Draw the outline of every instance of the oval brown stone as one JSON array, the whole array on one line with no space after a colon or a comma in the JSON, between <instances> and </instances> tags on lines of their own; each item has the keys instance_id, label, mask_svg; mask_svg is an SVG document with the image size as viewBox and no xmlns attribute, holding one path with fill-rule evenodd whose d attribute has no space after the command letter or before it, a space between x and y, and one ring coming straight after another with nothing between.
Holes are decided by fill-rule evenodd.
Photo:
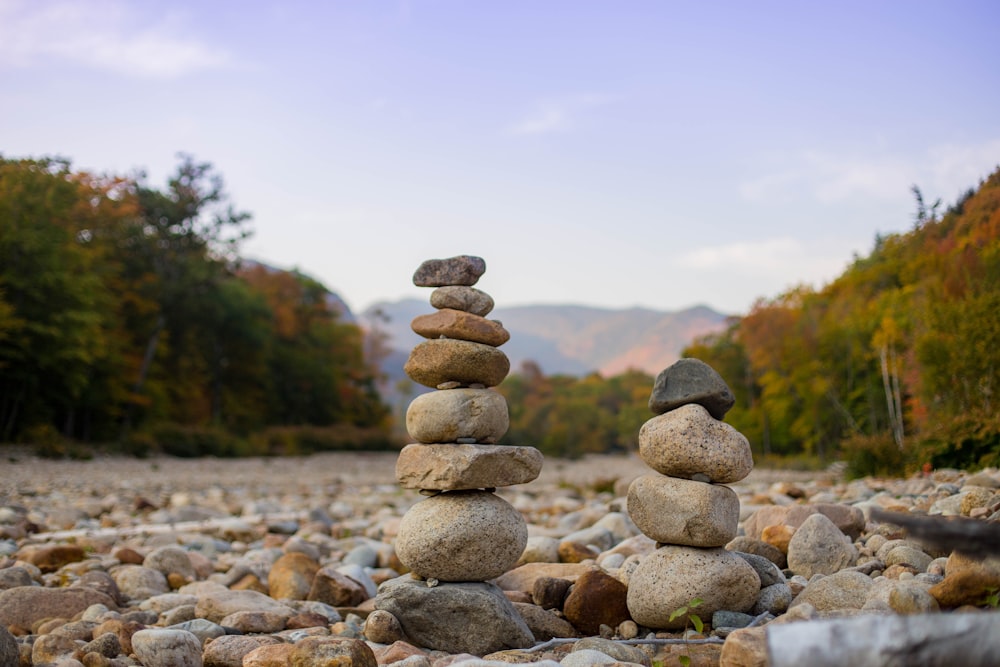
<instances>
[{"instance_id":1,"label":"oval brown stone","mask_svg":"<svg viewBox=\"0 0 1000 667\"><path fill-rule=\"evenodd\" d=\"M425 386L436 387L447 382L457 382L463 385L481 384L487 387L499 385L509 372L510 362L506 355L495 347L473 342L451 339L438 339L426 341L417 345L412 351L404 367L406 374L414 381Z\"/></svg>"},{"instance_id":2,"label":"oval brown stone","mask_svg":"<svg viewBox=\"0 0 1000 667\"><path fill-rule=\"evenodd\" d=\"M411 327L414 332L426 338L433 339L444 337L481 343L497 347L509 341L510 334L499 322L459 310L449 309L441 309L433 313L418 316L412 320Z\"/></svg>"}]
</instances>

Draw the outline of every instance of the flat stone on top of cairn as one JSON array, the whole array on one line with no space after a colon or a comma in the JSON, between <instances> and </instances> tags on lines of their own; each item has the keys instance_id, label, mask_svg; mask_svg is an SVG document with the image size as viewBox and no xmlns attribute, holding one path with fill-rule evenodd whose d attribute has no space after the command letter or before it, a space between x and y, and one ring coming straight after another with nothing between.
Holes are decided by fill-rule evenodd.
<instances>
[{"instance_id":1,"label":"flat stone on top of cairn","mask_svg":"<svg viewBox=\"0 0 1000 667\"><path fill-rule=\"evenodd\" d=\"M414 284L420 287L471 286L477 283L479 278L485 273L486 265L482 258L468 255L463 255L445 259L432 259L424 261L416 271L413 277Z\"/></svg>"},{"instance_id":2,"label":"flat stone on top of cairn","mask_svg":"<svg viewBox=\"0 0 1000 667\"><path fill-rule=\"evenodd\" d=\"M508 408L503 396L489 389L503 381L510 369L509 359L497 347L507 342L509 334L498 321L484 319L494 306L490 295L471 287L486 270L482 258L464 255L422 263L412 278L416 286L437 287L430 299L437 312L414 318L411 329L428 339L414 347L403 369L413 381L437 390L414 398L406 413L407 432L419 442L405 446L397 460L396 477L402 486L431 496L408 509L400 523L395 546L397 558L411 571L411 578L386 581L376 595L375 608L393 613L410 639L432 649L479 654L501 648L525 648L534 640L512 603L492 584L479 583L500 576L517 563L527 545L527 526L520 512L493 492L497 487L528 483L539 475L543 456L536 448L495 445L509 429ZM456 632L454 614L444 608L458 603L463 625L471 630ZM483 637L496 628L508 628L492 640ZM426 603L439 612L430 617L420 607ZM441 629L430 627L428 619L440 619Z\"/></svg>"},{"instance_id":3,"label":"flat stone on top of cairn","mask_svg":"<svg viewBox=\"0 0 1000 667\"><path fill-rule=\"evenodd\" d=\"M694 597L703 600L696 613L706 617L720 610L744 612L753 608L761 588L760 576L741 556L721 548L736 536L740 510L737 494L721 484L736 482L746 477L754 467L748 440L731 426L719 421L733 403L732 391L712 368L697 359L684 359L658 374L648 406L657 415L643 424L638 435L640 458L657 473L639 477L630 485L627 500L629 513L641 532L657 542L657 549L642 559L630 577L626 603L634 621L651 628L676 629L686 627L688 615L670 618L674 611L687 605Z\"/></svg>"},{"instance_id":4,"label":"flat stone on top of cairn","mask_svg":"<svg viewBox=\"0 0 1000 667\"><path fill-rule=\"evenodd\" d=\"M702 405L716 420L721 420L735 402L735 398L727 384L715 369L700 360L693 358L683 358L658 374L649 401L649 409L656 414L662 414L686 404L695 403Z\"/></svg>"}]
</instances>

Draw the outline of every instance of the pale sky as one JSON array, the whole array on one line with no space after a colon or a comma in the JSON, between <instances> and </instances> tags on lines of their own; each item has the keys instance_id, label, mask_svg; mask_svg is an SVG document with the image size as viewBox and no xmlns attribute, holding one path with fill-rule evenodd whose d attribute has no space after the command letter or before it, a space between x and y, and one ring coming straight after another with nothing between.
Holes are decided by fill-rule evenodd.
<instances>
[{"instance_id":1,"label":"pale sky","mask_svg":"<svg viewBox=\"0 0 1000 667\"><path fill-rule=\"evenodd\" d=\"M910 185L949 204L1000 164L1000 2L964 0L653 2L561 0L259 1L0 0L0 153L9 157L65 156L79 169L123 174L144 168L153 185L164 186L182 151L217 167L236 206L253 214L254 234L243 255L313 275L342 296L356 313L376 301L430 294L410 282L422 260L474 253L488 262L480 285L501 307L551 302L672 310L700 303L741 314L759 297L773 297L797 284L822 285L871 248L876 234L909 230L915 210Z\"/></svg>"}]
</instances>

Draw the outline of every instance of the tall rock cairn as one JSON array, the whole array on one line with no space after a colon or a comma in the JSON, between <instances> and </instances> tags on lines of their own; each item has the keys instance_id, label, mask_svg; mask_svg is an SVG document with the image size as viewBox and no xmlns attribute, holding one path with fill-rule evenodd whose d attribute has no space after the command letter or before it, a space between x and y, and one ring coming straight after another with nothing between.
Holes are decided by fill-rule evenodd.
<instances>
[{"instance_id":1,"label":"tall rock cairn","mask_svg":"<svg viewBox=\"0 0 1000 667\"><path fill-rule=\"evenodd\" d=\"M543 455L533 447L496 445L510 426L506 398L493 390L509 373L509 359L499 349L510 337L499 321L485 319L494 306L491 296L473 287L487 268L482 258L464 255L446 259L425 261L413 275L414 285L434 288L429 301L438 311L414 318L411 329L428 339L414 347L403 369L413 381L436 390L413 399L406 413L406 428L416 443L405 446L397 459L396 476L403 488L418 490L429 497L413 506L402 518L396 541L397 556L412 573L409 585L401 583L381 590L375 607L393 612L411 639L431 648L472 653L532 645L533 637L501 591L488 581L509 570L522 555L528 537L525 521L516 509L494 493L496 488L530 482L540 474ZM469 628L451 627L444 638L422 627L413 614L413 584L423 588L422 596L436 596L438 605L463 590L462 615ZM494 631L506 626L495 638L480 646L488 628ZM480 600L469 605L468 594Z\"/></svg>"},{"instance_id":2,"label":"tall rock cairn","mask_svg":"<svg viewBox=\"0 0 1000 667\"><path fill-rule=\"evenodd\" d=\"M755 605L760 586L760 577L747 561L722 547L736 536L740 509L737 493L725 485L745 478L754 467L748 439L721 419L734 403L733 393L716 371L699 359L683 359L658 374L648 406L656 415L641 427L638 438L640 458L656 472L639 477L629 486L627 501L629 513L639 530L657 542L657 549L641 561L629 579L627 606L634 621L651 628L682 629L689 622L686 614L671 620L672 613L699 597L703 602L693 612L705 617L719 610L746 611Z\"/></svg>"}]
</instances>

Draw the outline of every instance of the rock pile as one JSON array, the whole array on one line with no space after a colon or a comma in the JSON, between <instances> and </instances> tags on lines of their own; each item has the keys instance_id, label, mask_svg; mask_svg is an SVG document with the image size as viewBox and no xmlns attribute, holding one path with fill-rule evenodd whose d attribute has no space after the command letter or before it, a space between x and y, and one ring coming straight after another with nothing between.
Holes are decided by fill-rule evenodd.
<instances>
[{"instance_id":1,"label":"rock pile","mask_svg":"<svg viewBox=\"0 0 1000 667\"><path fill-rule=\"evenodd\" d=\"M533 635L499 587L487 581L504 573L518 561L527 543L527 526L520 512L494 493L495 489L534 481L541 469L543 455L536 448L496 445L510 425L505 397L490 389L507 377L510 360L497 348L510 338L501 323L484 317L494 308L491 296L473 287L486 269L482 258L465 256L425 261L412 278L417 286L436 288L429 301L438 311L414 318L411 329L427 339L412 350L404 369L411 379L435 390L413 399L406 414L407 432L417 442L404 447L397 461L396 476L401 486L431 496L412 507L401 519L395 547L399 559L412 575L383 584L375 601L375 608L393 614L406 637L428 648L480 655L503 648L522 648L533 644ZM446 608L454 622L446 627L432 621Z\"/></svg>"},{"instance_id":2,"label":"rock pile","mask_svg":"<svg viewBox=\"0 0 1000 667\"><path fill-rule=\"evenodd\" d=\"M658 374L648 406L657 415L642 426L638 437L640 458L656 473L640 476L629 485L627 503L630 516L641 532L658 543L656 550L642 559L629 579L627 606L634 621L650 628L682 629L689 620L686 614L671 618L673 613L697 598L703 601L696 611L707 616L721 610L744 612L755 606L762 581L754 567L737 553L724 548L737 534L741 506L737 494L725 484L741 481L752 471L753 463L749 442L743 435L721 420L735 400L726 383L710 366L696 359L683 359Z\"/></svg>"}]
</instances>

